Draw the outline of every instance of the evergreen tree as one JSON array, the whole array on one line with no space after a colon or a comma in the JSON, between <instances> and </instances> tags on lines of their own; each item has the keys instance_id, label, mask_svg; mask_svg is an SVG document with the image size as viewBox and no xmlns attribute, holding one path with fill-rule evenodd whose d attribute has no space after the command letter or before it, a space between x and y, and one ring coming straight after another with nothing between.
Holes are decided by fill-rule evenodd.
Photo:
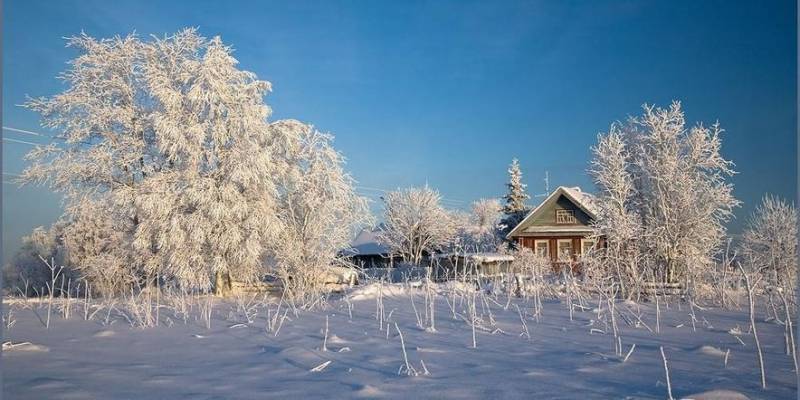
<instances>
[{"instance_id":1,"label":"evergreen tree","mask_svg":"<svg viewBox=\"0 0 800 400\"><path fill-rule=\"evenodd\" d=\"M503 197L505 201L502 211L505 216L500 225L500 229L503 236L512 230L525 216L528 210L524 202L530 198L525 192L526 184L522 183L522 172L518 160L514 158L508 170L509 176L509 181L506 185L508 189L508 193Z\"/></svg>"}]
</instances>

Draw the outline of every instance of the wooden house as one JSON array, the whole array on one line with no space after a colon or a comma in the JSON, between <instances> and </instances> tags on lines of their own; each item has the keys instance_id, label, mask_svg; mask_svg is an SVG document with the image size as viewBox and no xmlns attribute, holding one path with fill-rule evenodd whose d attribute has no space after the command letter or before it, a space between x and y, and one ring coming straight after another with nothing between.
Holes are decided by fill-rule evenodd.
<instances>
[{"instance_id":1,"label":"wooden house","mask_svg":"<svg viewBox=\"0 0 800 400\"><path fill-rule=\"evenodd\" d=\"M593 237L592 223L596 217L596 212L592 195L581 191L580 187L567 187L561 186L554 191L540 204L526 215L524 219L508 233L507 238L515 242L518 247L524 247L532 249L535 253L550 258L557 270L562 266L567 265L575 266L581 255L598 245L598 239Z\"/></svg>"}]
</instances>

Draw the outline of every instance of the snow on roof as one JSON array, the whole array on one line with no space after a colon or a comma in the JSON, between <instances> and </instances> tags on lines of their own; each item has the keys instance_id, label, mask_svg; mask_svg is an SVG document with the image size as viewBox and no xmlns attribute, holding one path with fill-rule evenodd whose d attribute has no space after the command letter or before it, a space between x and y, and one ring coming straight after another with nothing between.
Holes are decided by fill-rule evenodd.
<instances>
[{"instance_id":1,"label":"snow on roof","mask_svg":"<svg viewBox=\"0 0 800 400\"><path fill-rule=\"evenodd\" d=\"M583 206L588 212L589 210L591 216L596 216L597 212L596 197L590 193L584 192L579 187L560 187L567 193L576 200L579 206Z\"/></svg>"},{"instance_id":2,"label":"snow on roof","mask_svg":"<svg viewBox=\"0 0 800 400\"><path fill-rule=\"evenodd\" d=\"M351 243L349 248L345 249L343 252L348 255L379 255L388 254L390 250L389 247L379 242L378 238L378 234L382 231L381 227L373 229L362 229L361 231Z\"/></svg>"}]
</instances>

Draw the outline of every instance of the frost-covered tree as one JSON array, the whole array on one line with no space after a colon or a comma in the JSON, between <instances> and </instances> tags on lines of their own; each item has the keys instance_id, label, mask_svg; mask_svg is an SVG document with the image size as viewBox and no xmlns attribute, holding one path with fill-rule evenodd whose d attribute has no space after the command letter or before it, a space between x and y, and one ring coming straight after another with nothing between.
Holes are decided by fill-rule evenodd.
<instances>
[{"instance_id":1,"label":"frost-covered tree","mask_svg":"<svg viewBox=\"0 0 800 400\"><path fill-rule=\"evenodd\" d=\"M635 121L635 128L630 132L635 143L632 153L636 155L634 162L634 180L639 186L637 193L646 238L643 242L665 281L672 282L685 278L697 277L713 264L713 257L718 251L726 232L725 223L732 217L732 210L740 204L733 196L733 185L726 179L735 173L732 168L733 164L721 156L721 127L717 122L710 127L699 124L687 129L684 115L679 102L674 102L667 110L645 105L643 115Z\"/></svg>"},{"instance_id":2,"label":"frost-covered tree","mask_svg":"<svg viewBox=\"0 0 800 400\"><path fill-rule=\"evenodd\" d=\"M269 147L272 139L266 122L271 110L262 99L270 89L270 83L258 79L250 72L239 70L229 48L218 37L208 41L190 30L173 37L155 41L147 47L146 77L149 91L160 106L152 114L156 151L167 167L144 178L134 203L143 217L136 231L136 248L154 254L146 265L149 271L160 269L194 287L209 287L212 277L224 276L226 280L214 279L216 288L230 280L253 281L264 275L263 260L276 227L274 175L279 171Z\"/></svg>"},{"instance_id":3,"label":"frost-covered tree","mask_svg":"<svg viewBox=\"0 0 800 400\"><path fill-rule=\"evenodd\" d=\"M271 110L262 102L270 83L258 80L252 73L239 70L229 48L217 38L209 40L188 29L166 38L143 42L134 36L97 40L84 35L69 39L68 44L81 52L62 76L68 88L54 97L31 100L26 106L42 114L44 126L56 130L62 142L33 150L28 157L31 162L22 179L27 182L46 182L65 196L67 220L94 219L91 224L104 226L127 239L129 253L121 260L151 276L157 274L168 276L189 287L208 288L215 273L228 274L242 280L257 278L274 221L274 169L266 120ZM80 211L89 205L104 212L92 215ZM101 247L87 253L104 253Z\"/></svg>"},{"instance_id":4,"label":"frost-covered tree","mask_svg":"<svg viewBox=\"0 0 800 400\"><path fill-rule=\"evenodd\" d=\"M22 182L46 183L65 196L67 229L64 238L73 261L86 276L101 281L107 276L119 277L117 282L106 282L104 288L160 281L172 281L186 288L226 290L232 280L253 281L268 274L267 261L275 261L298 282L302 274L335 261L335 248L342 247L354 225L363 221L364 201L354 194L352 180L343 170L343 158L330 145L331 138L293 120L269 124L270 108L263 102L271 83L258 79L253 73L239 69L230 49L218 38L206 39L190 28L171 36L144 41L133 35L100 40L83 35L69 39L68 44L81 52L62 76L68 88L53 97L30 100L26 106L41 113L44 125L58 132L56 144L35 149L27 157L32 162L23 175Z\"/></svg>"},{"instance_id":5,"label":"frost-covered tree","mask_svg":"<svg viewBox=\"0 0 800 400\"><path fill-rule=\"evenodd\" d=\"M144 71L146 62L145 45L134 36L101 40L82 35L68 39L67 46L76 48L81 54L69 63L70 67L60 77L68 87L64 92L48 98L31 99L25 106L42 114L43 125L56 131L56 138L51 145L36 148L26 156L31 164L25 171L21 180L25 182L48 183L52 189L64 195L65 213L64 220L67 225L77 224L65 232L65 244L72 249L70 263L86 275L105 274L106 265L94 262L92 254L101 254L106 247L122 252L125 246L103 240L81 239L80 233L100 227L107 231L105 237L132 236L139 222L134 200L141 183L145 177L162 168L163 162L156 150L152 115L156 106L147 88ZM124 263L126 268L137 268L130 262L137 257L127 252L124 257L114 262Z\"/></svg>"},{"instance_id":6,"label":"frost-covered tree","mask_svg":"<svg viewBox=\"0 0 800 400\"><path fill-rule=\"evenodd\" d=\"M390 247L394 253L400 255L408 262L419 265L424 255L444 248L452 241L455 236L457 228L451 215L440 204L441 197L438 192L426 186L422 188L411 188L387 193L384 197L384 224L386 229L380 234L380 241Z\"/></svg>"},{"instance_id":7,"label":"frost-covered tree","mask_svg":"<svg viewBox=\"0 0 800 400\"><path fill-rule=\"evenodd\" d=\"M471 212L463 218L460 224L459 223L461 240L465 248L471 251L484 252L492 252L496 250L500 240L498 236L498 229L502 212L502 207L500 203L497 199L479 199L471 204Z\"/></svg>"},{"instance_id":8,"label":"frost-covered tree","mask_svg":"<svg viewBox=\"0 0 800 400\"><path fill-rule=\"evenodd\" d=\"M636 188L630 170L631 157L618 125L614 124L606 135L598 135L598 143L592 150L594 157L591 162L590 173L598 190L596 197L597 217L594 222L595 236L605 238L607 244L603 260L606 274L613 274L621 285L625 296L632 294L640 279L639 262L639 242L642 232L639 216L636 212L635 205Z\"/></svg>"},{"instance_id":9,"label":"frost-covered tree","mask_svg":"<svg viewBox=\"0 0 800 400\"><path fill-rule=\"evenodd\" d=\"M722 130L718 123L709 127L699 124L688 128L679 102L675 102L666 109L645 105L643 114L616 128L605 139L602 135L593 165L593 174L600 190L600 206L603 213L612 213L601 218L609 218L614 212L623 224L622 231L632 235L640 225L639 246L643 257L640 261L647 273L663 281L672 282L697 278L711 266L725 234L725 223L731 218L733 208L740 204L732 195L733 186L726 180L734 173L731 162L723 158L720 152ZM631 212L638 217L633 219Z\"/></svg>"},{"instance_id":10,"label":"frost-covered tree","mask_svg":"<svg viewBox=\"0 0 800 400\"><path fill-rule=\"evenodd\" d=\"M752 271L760 271L765 277L765 281L770 285L783 288L791 294L795 285L798 265L797 250L797 231L798 213L794 204L767 194L750 218L747 227L742 236L741 249L742 258L749 266Z\"/></svg>"},{"instance_id":11,"label":"frost-covered tree","mask_svg":"<svg viewBox=\"0 0 800 400\"><path fill-rule=\"evenodd\" d=\"M506 185L508 189L507 193L504 197L506 203L503 208L503 212L508 215L525 211L526 209L525 201L529 199L529 196L524 192L527 185L522 182L522 173L518 159L514 158L508 170L509 176L509 181Z\"/></svg>"},{"instance_id":12,"label":"frost-covered tree","mask_svg":"<svg viewBox=\"0 0 800 400\"><path fill-rule=\"evenodd\" d=\"M507 193L503 198L505 201L502 211L505 216L501 223L501 233L504 235L514 228L525 216L528 210L525 202L530 198L525 191L527 185L522 182L522 172L518 161L515 157L508 169L509 177L509 182L506 184L507 188Z\"/></svg>"},{"instance_id":13,"label":"frost-covered tree","mask_svg":"<svg viewBox=\"0 0 800 400\"><path fill-rule=\"evenodd\" d=\"M321 133L310 126L294 120L272 122L270 129L275 140L275 151L281 173L277 177L278 194L277 198L278 224L274 252L278 275L286 282L291 282L293 293L302 294L318 292L324 283L319 279L326 275L324 271L339 260L338 252L349 244L356 230L372 223L366 199L357 195L352 177L344 171L344 157L332 147L332 136Z\"/></svg>"},{"instance_id":14,"label":"frost-covered tree","mask_svg":"<svg viewBox=\"0 0 800 400\"><path fill-rule=\"evenodd\" d=\"M472 203L471 208L473 225L478 233L485 234L494 233L499 222L501 214L501 207L500 202L496 199L480 199Z\"/></svg>"}]
</instances>

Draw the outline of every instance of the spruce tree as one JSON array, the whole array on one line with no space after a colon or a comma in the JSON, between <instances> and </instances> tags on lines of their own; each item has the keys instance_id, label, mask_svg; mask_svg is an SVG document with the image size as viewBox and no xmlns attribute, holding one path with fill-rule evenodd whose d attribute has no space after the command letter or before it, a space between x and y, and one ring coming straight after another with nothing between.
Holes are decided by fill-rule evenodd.
<instances>
[{"instance_id":1,"label":"spruce tree","mask_svg":"<svg viewBox=\"0 0 800 400\"><path fill-rule=\"evenodd\" d=\"M525 192L526 184L522 183L522 172L518 160L514 158L508 170L509 176L509 181L506 185L508 189L507 193L504 197L505 203L502 210L505 216L501 223L501 232L504 235L511 231L525 216L528 210L524 202L530 198Z\"/></svg>"}]
</instances>

